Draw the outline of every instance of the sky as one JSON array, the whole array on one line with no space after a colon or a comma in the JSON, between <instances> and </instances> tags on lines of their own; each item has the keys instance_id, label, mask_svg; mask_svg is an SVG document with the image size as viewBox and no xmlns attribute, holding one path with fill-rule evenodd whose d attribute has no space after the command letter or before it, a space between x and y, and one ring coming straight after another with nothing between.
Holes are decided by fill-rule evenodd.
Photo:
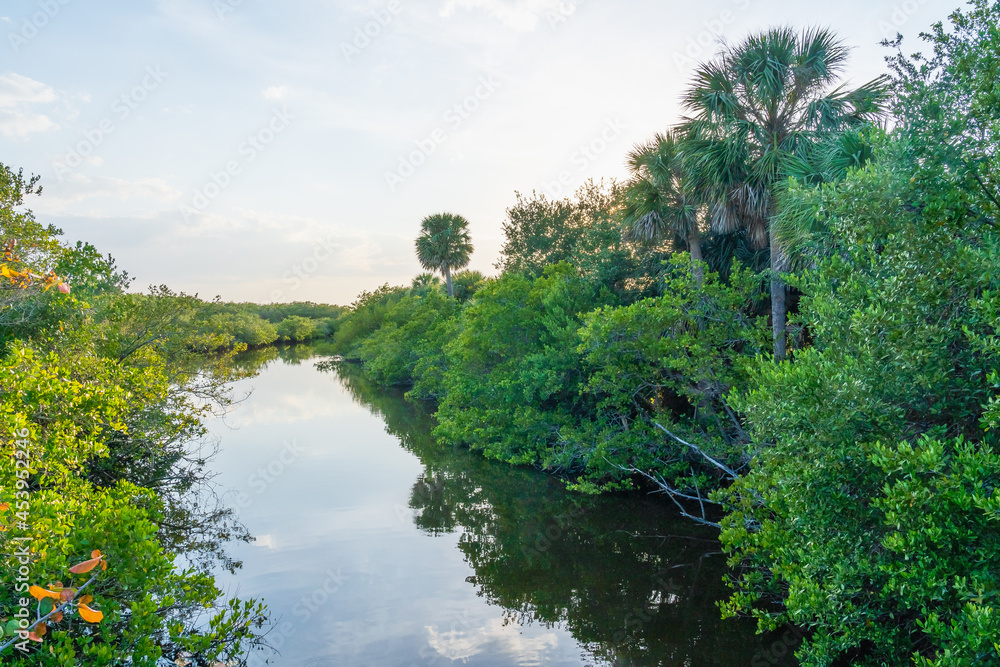
<instances>
[{"instance_id":1,"label":"sky","mask_svg":"<svg viewBox=\"0 0 1000 667\"><path fill-rule=\"evenodd\" d=\"M422 218L445 210L468 218L475 250L470 267L490 275L503 243L502 223L518 192L568 196L588 179L625 178L625 157L631 147L681 119L680 98L699 62L711 59L721 44L774 25L831 27L853 50L844 81L859 85L885 72L883 39L902 33L907 52L920 50L919 33L960 6L960 0L842 0L831 2L777 0L627 1L589 0L2 0L0 15L0 163L42 176L43 195L29 202L38 220L62 228L66 241L90 241L135 277L134 290L153 284L226 301L351 303L360 291L384 284L407 284L421 270L413 251Z\"/></svg>"}]
</instances>

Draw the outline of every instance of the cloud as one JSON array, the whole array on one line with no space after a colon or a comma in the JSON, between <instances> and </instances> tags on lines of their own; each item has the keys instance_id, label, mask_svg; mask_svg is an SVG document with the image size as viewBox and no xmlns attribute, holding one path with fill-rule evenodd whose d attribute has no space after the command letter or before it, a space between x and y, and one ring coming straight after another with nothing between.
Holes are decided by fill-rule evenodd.
<instances>
[{"instance_id":1,"label":"cloud","mask_svg":"<svg viewBox=\"0 0 1000 667\"><path fill-rule=\"evenodd\" d=\"M0 134L7 137L24 137L30 134L58 129L59 125L46 115L31 109L36 105L53 103L59 100L59 96L54 89L42 83L16 73L0 74Z\"/></svg>"},{"instance_id":2,"label":"cloud","mask_svg":"<svg viewBox=\"0 0 1000 667\"><path fill-rule=\"evenodd\" d=\"M109 199L119 202L131 200L143 200L155 205L169 204L179 198L182 193L161 178L145 178L132 180L110 177L88 177L78 173L64 181L47 185L45 189L47 196L34 208L45 213L56 214L65 212L73 205L85 200L96 199Z\"/></svg>"},{"instance_id":3,"label":"cloud","mask_svg":"<svg viewBox=\"0 0 1000 667\"><path fill-rule=\"evenodd\" d=\"M483 627L465 631L453 630L446 632L439 632L436 628L427 627L429 645L442 657L454 661L465 661L489 648L496 652L501 652L518 657L518 664L544 664L547 653L558 645L558 636L554 633L544 633L535 637L522 636L520 625L507 624L501 619L491 619Z\"/></svg>"},{"instance_id":4,"label":"cloud","mask_svg":"<svg viewBox=\"0 0 1000 667\"><path fill-rule=\"evenodd\" d=\"M283 85L281 86L272 86L265 89L262 92L264 98L270 100L277 100L279 101L285 99L290 90L288 86Z\"/></svg>"},{"instance_id":5,"label":"cloud","mask_svg":"<svg viewBox=\"0 0 1000 667\"><path fill-rule=\"evenodd\" d=\"M575 3L571 3L564 0L447 0L445 6L441 12L441 16L448 17L453 16L457 8L472 10L476 9L486 11L490 17L498 20L504 25L519 32L528 32L534 30L537 26L540 18L547 12L558 12L563 16L569 15L575 7ZM564 5L571 5L568 11Z\"/></svg>"}]
</instances>

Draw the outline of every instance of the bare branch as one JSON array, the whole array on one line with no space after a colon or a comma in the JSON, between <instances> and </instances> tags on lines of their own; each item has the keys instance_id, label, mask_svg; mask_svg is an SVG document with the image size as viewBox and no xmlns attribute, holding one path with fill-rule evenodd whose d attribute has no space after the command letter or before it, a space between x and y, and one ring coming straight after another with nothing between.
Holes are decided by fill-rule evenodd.
<instances>
[{"instance_id":1,"label":"bare branch","mask_svg":"<svg viewBox=\"0 0 1000 667\"><path fill-rule=\"evenodd\" d=\"M678 442L688 447L699 454L708 462L728 475L731 479L735 480L739 477L738 473L728 466L707 454L695 445L684 440L669 431L657 422L653 421L652 423Z\"/></svg>"}]
</instances>

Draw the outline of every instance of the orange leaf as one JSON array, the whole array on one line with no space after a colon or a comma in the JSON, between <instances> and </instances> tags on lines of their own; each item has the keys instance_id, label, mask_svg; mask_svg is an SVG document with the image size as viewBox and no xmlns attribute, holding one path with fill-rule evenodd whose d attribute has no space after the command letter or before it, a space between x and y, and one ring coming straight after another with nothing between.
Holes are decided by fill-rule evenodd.
<instances>
[{"instance_id":1,"label":"orange leaf","mask_svg":"<svg viewBox=\"0 0 1000 667\"><path fill-rule=\"evenodd\" d=\"M101 561L100 556L83 562L68 569L70 572L76 574L81 574L89 572L95 568Z\"/></svg>"},{"instance_id":2,"label":"orange leaf","mask_svg":"<svg viewBox=\"0 0 1000 667\"><path fill-rule=\"evenodd\" d=\"M107 569L108 565L107 566L107 561L103 560L102 561L101 563L102 571Z\"/></svg>"},{"instance_id":3,"label":"orange leaf","mask_svg":"<svg viewBox=\"0 0 1000 667\"><path fill-rule=\"evenodd\" d=\"M28 640L29 639L36 642L41 642L43 641L41 637L34 632L29 632L28 636Z\"/></svg>"},{"instance_id":4,"label":"orange leaf","mask_svg":"<svg viewBox=\"0 0 1000 667\"><path fill-rule=\"evenodd\" d=\"M7 503L0 503L0 511L5 511L9 509L9 504Z\"/></svg>"},{"instance_id":5,"label":"orange leaf","mask_svg":"<svg viewBox=\"0 0 1000 667\"><path fill-rule=\"evenodd\" d=\"M92 609L85 604L79 604L78 610L82 618L89 623L99 623L103 618L103 613L100 611Z\"/></svg>"},{"instance_id":6,"label":"orange leaf","mask_svg":"<svg viewBox=\"0 0 1000 667\"><path fill-rule=\"evenodd\" d=\"M92 596L88 595L82 595L79 601L82 604L88 604L93 600Z\"/></svg>"},{"instance_id":7,"label":"orange leaf","mask_svg":"<svg viewBox=\"0 0 1000 667\"><path fill-rule=\"evenodd\" d=\"M93 558L98 558L102 555L100 550L96 550L92 551L91 556Z\"/></svg>"},{"instance_id":8,"label":"orange leaf","mask_svg":"<svg viewBox=\"0 0 1000 667\"><path fill-rule=\"evenodd\" d=\"M46 597L56 599L56 600L60 599L60 594L42 588L37 586L30 586L28 591L30 595L40 601Z\"/></svg>"}]
</instances>

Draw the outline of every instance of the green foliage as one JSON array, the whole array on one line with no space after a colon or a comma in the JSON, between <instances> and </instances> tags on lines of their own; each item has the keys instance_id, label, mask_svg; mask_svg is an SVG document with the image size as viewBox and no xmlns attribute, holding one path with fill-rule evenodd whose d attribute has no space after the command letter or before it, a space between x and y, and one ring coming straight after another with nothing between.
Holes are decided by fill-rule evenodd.
<instances>
[{"instance_id":1,"label":"green foliage","mask_svg":"<svg viewBox=\"0 0 1000 667\"><path fill-rule=\"evenodd\" d=\"M530 277L539 277L549 265L565 261L575 266L588 281L612 290L623 300L630 300L656 292L660 263L666 248L646 248L639 242L626 239L627 226L620 217L625 195L622 186L614 182L607 184L590 180L575 193L575 198L553 201L536 192L530 199L517 193L517 204L507 210L507 220L504 224L505 241L497 267L505 273L522 273Z\"/></svg>"},{"instance_id":2,"label":"green foliage","mask_svg":"<svg viewBox=\"0 0 1000 667\"><path fill-rule=\"evenodd\" d=\"M408 295L392 305L379 328L361 344L360 355L372 380L383 386L412 385L417 377L416 366L422 364L420 376L424 381L420 389L414 392L414 396L428 397L434 393L428 385L429 380L426 376L443 363L443 346L450 339L451 321L460 309L455 300L449 299L439 290L431 290L425 296Z\"/></svg>"},{"instance_id":3,"label":"green foliage","mask_svg":"<svg viewBox=\"0 0 1000 667\"><path fill-rule=\"evenodd\" d=\"M860 665L903 665L917 650L932 664L972 664L945 657L974 655L992 634L964 635L959 628L990 627L993 584L1000 568L991 536L994 532L995 438L981 429L984 407L996 393L990 378L1000 364L995 303L1000 264L996 235L972 205L969 194L941 180L936 188L912 180L906 166L890 163L854 174L845 183L815 191L790 191L787 206L805 208L824 232L813 236L816 266L790 281L804 293L799 322L812 339L812 347L797 354L793 364L761 365L749 384L758 387L735 403L750 416L760 457L754 471L735 485L722 539L741 568L729 610L752 612L769 628L789 620L814 631L799 654L805 665L827 665L840 656ZM776 611L772 601L781 601L786 609Z\"/></svg>"},{"instance_id":4,"label":"green foliage","mask_svg":"<svg viewBox=\"0 0 1000 667\"><path fill-rule=\"evenodd\" d=\"M98 486L89 480L94 464L115 455L116 443L146 401L166 398L170 386L161 368L132 367L77 349L65 357L21 347L0 365L0 409L5 447L19 455L0 459L0 487L10 490L11 505L18 509L17 523L1 535L9 553L17 543L28 546L31 582L44 586L55 580L66 581L66 570L99 547L111 564L91 592L94 606L105 614L97 633L81 632L54 622L43 651L5 656L14 665L104 665L127 660L151 666L167 646L199 650L206 659L239 655L241 640L252 636L250 626L263 611L253 605L219 615L215 626L228 628L231 637L196 629L185 619L190 610L211 606L220 595L209 575L197 568L174 569L175 554L163 547L160 524L168 511L167 498L123 480ZM2 571L4 585L0 591L0 614L10 617L21 604L14 583L19 560L15 557ZM167 628L175 625L179 630L168 637Z\"/></svg>"},{"instance_id":5,"label":"green foliage","mask_svg":"<svg viewBox=\"0 0 1000 667\"><path fill-rule=\"evenodd\" d=\"M485 286L486 278L480 271L465 270L454 274L453 279L454 296L459 301L463 303L473 298L477 292Z\"/></svg>"},{"instance_id":6,"label":"green foliage","mask_svg":"<svg viewBox=\"0 0 1000 667\"><path fill-rule=\"evenodd\" d=\"M297 316L317 320L331 319L335 320L342 316L348 310L341 306L305 302L291 302L293 303L260 305L254 304L226 304L226 307L243 306L273 324L278 324L285 319L291 316Z\"/></svg>"},{"instance_id":7,"label":"green foliage","mask_svg":"<svg viewBox=\"0 0 1000 667\"><path fill-rule=\"evenodd\" d=\"M913 174L916 189L935 189L943 179L971 196L980 212L995 221L1000 220L1000 155L997 150L1000 140L1000 93L996 84L1000 76L1000 4L993 0L972 0L967 11L956 10L951 16L950 31L939 21L922 37L933 50L929 56L906 56L900 51L889 61L896 75L895 115L899 122L900 159L916 167ZM892 44L899 49L901 39Z\"/></svg>"},{"instance_id":8,"label":"green foliage","mask_svg":"<svg viewBox=\"0 0 1000 667\"><path fill-rule=\"evenodd\" d=\"M218 336L227 336L233 341L247 348L254 348L269 345L277 341L279 337L279 327L253 313L220 313L211 316L205 324L206 331ZM226 347L233 347L231 342Z\"/></svg>"},{"instance_id":9,"label":"green foliage","mask_svg":"<svg viewBox=\"0 0 1000 667\"><path fill-rule=\"evenodd\" d=\"M448 365L443 375L437 435L446 441L466 443L489 456L515 463L567 466L569 462L559 457L560 428L573 424L584 400L579 391L583 380L577 336L582 314L596 303L610 302L611 296L600 293L571 266L563 262L548 268L542 276L535 280L519 274L509 274L489 283L463 311L456 338L445 346Z\"/></svg>"},{"instance_id":10,"label":"green foliage","mask_svg":"<svg viewBox=\"0 0 1000 667\"><path fill-rule=\"evenodd\" d=\"M737 469L744 462L746 435L726 399L732 388L747 386L746 360L760 353L766 339L765 320L752 317L754 292L759 288L760 276L738 269L728 285L720 282L717 275L692 266L687 254L679 254L669 262L663 297L645 299L624 307L605 307L585 315L579 347L589 377L583 391L596 401L596 409L588 427L596 448L586 455L594 472L621 477L621 471L636 467L652 474L668 476L683 491L693 491L699 483L708 489L721 483L713 470L703 470L704 461L673 440L667 441L651 427L652 421L665 425L712 456Z\"/></svg>"},{"instance_id":11,"label":"green foliage","mask_svg":"<svg viewBox=\"0 0 1000 667\"><path fill-rule=\"evenodd\" d=\"M290 316L277 325L277 333L283 341L294 342L304 342L318 337L320 334L319 326L317 322L311 319L297 316Z\"/></svg>"},{"instance_id":12,"label":"green foliage","mask_svg":"<svg viewBox=\"0 0 1000 667\"><path fill-rule=\"evenodd\" d=\"M468 265L473 249L468 229L469 222L460 215L442 213L426 217L421 223L421 231L415 243L417 258L423 268L434 271L439 270L445 277L449 296L454 297L451 272L455 269L460 269Z\"/></svg>"},{"instance_id":13,"label":"green foliage","mask_svg":"<svg viewBox=\"0 0 1000 667\"><path fill-rule=\"evenodd\" d=\"M392 306L407 294L408 290L403 287L390 287L387 283L373 292L364 291L352 305L350 314L346 317L338 328L333 340L342 354L350 358L357 358L360 346L365 338L376 332L381 325Z\"/></svg>"},{"instance_id":14,"label":"green foliage","mask_svg":"<svg viewBox=\"0 0 1000 667\"><path fill-rule=\"evenodd\" d=\"M213 569L219 565L233 569L223 550L227 540L247 537L225 508L207 512L197 501L205 500L205 453L192 451L192 443L205 434L201 419L210 409L227 406L225 356L208 361L193 350L218 348L223 337L206 330L201 300L160 287L147 294L125 294L129 277L88 244L61 246L56 228L38 226L30 212L21 209L25 196L37 192L34 183L4 167L0 168L0 226L6 246L5 268L17 273L58 271L73 284L73 295L40 286L56 286L56 280L5 279L0 332L7 346L0 360L0 446L11 454L0 459L0 502L9 502L9 511L0 504L0 549L5 555L0 566L0 617L8 643L10 619L29 604L34 618L35 599L28 597L28 584L46 587L57 581L76 588L94 576L86 591L94 599L67 607L64 618L50 617L40 645L31 639L13 637L22 647L5 646L3 660L11 665L152 665L163 655L173 658L185 650L200 662L240 660L245 649L259 644L264 608L254 601L221 603L224 595L214 586ZM109 567L92 575L69 569L97 550Z\"/></svg>"}]
</instances>

